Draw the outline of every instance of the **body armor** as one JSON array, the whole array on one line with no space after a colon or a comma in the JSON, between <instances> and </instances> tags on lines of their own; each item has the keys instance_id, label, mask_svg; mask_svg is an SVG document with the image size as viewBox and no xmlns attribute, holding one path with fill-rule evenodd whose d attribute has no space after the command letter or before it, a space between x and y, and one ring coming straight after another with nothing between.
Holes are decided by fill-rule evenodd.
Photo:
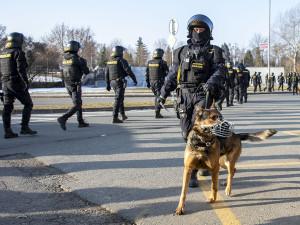
<instances>
[{"instance_id":1,"label":"body armor","mask_svg":"<svg viewBox=\"0 0 300 225\"><path fill-rule=\"evenodd\" d=\"M1 67L1 72L4 80L5 79L6 79L13 76L18 76L17 64L13 57L14 57L14 53L15 49L9 49L1 53L0 57Z\"/></svg>"},{"instance_id":2,"label":"body armor","mask_svg":"<svg viewBox=\"0 0 300 225\"><path fill-rule=\"evenodd\" d=\"M165 74L163 74L164 71L162 69L162 60L160 59L153 59L148 62L149 72L149 76L150 80L159 80L163 78L164 78Z\"/></svg>"},{"instance_id":3,"label":"body armor","mask_svg":"<svg viewBox=\"0 0 300 225\"><path fill-rule=\"evenodd\" d=\"M64 77L66 80L70 80L74 82L80 82L82 77L83 73L81 69L80 57L77 55L71 55L71 54L65 56L65 60L63 62L63 71Z\"/></svg>"},{"instance_id":4,"label":"body armor","mask_svg":"<svg viewBox=\"0 0 300 225\"><path fill-rule=\"evenodd\" d=\"M107 65L109 69L109 81L114 80L119 78L124 79L126 75L125 71L122 68L122 66L118 66L118 65L120 62L120 57L110 59L107 63Z\"/></svg>"},{"instance_id":5,"label":"body armor","mask_svg":"<svg viewBox=\"0 0 300 225\"><path fill-rule=\"evenodd\" d=\"M213 57L214 49L211 45L210 47L212 48L207 48L207 49L203 51L197 50L193 50L186 48L182 49L183 60L182 60L178 74L178 81L179 85L182 84L194 84L198 85L200 83L204 83L208 80L210 75L211 75L212 69L212 65L210 61Z\"/></svg>"}]
</instances>

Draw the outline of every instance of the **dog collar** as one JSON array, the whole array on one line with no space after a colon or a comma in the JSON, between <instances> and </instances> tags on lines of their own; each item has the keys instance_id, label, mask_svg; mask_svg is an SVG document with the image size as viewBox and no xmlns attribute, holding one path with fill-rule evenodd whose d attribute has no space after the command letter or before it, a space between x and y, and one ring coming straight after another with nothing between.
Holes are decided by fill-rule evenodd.
<instances>
[{"instance_id":1,"label":"dog collar","mask_svg":"<svg viewBox=\"0 0 300 225\"><path fill-rule=\"evenodd\" d=\"M209 147L215 142L216 138L214 138L210 141L207 141L209 142L203 140L201 137L202 136L198 136L195 138L192 137L192 140L190 140L190 145L199 146L200 146L201 143L203 146L203 147L207 146L205 147ZM194 143L193 145L193 141L196 141L195 145Z\"/></svg>"}]
</instances>

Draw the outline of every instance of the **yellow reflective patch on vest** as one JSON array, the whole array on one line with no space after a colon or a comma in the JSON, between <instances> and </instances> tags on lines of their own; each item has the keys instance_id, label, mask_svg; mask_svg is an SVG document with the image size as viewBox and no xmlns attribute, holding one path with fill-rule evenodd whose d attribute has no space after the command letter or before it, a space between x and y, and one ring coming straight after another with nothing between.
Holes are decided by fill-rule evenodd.
<instances>
[{"instance_id":1,"label":"yellow reflective patch on vest","mask_svg":"<svg viewBox=\"0 0 300 225\"><path fill-rule=\"evenodd\" d=\"M154 67L159 67L159 64L149 64L149 66Z\"/></svg>"},{"instance_id":2,"label":"yellow reflective patch on vest","mask_svg":"<svg viewBox=\"0 0 300 225\"><path fill-rule=\"evenodd\" d=\"M233 71L229 71L229 73L233 73Z\"/></svg>"},{"instance_id":3,"label":"yellow reflective patch on vest","mask_svg":"<svg viewBox=\"0 0 300 225\"><path fill-rule=\"evenodd\" d=\"M238 74L239 77L243 76L243 74Z\"/></svg>"},{"instance_id":4,"label":"yellow reflective patch on vest","mask_svg":"<svg viewBox=\"0 0 300 225\"><path fill-rule=\"evenodd\" d=\"M214 48L213 48L209 50L208 54L212 54L214 52Z\"/></svg>"},{"instance_id":5,"label":"yellow reflective patch on vest","mask_svg":"<svg viewBox=\"0 0 300 225\"><path fill-rule=\"evenodd\" d=\"M63 64L72 64L74 62L71 60L67 60L63 61Z\"/></svg>"},{"instance_id":6,"label":"yellow reflective patch on vest","mask_svg":"<svg viewBox=\"0 0 300 225\"><path fill-rule=\"evenodd\" d=\"M110 61L106 63L110 65L113 64L117 64L117 61Z\"/></svg>"},{"instance_id":7,"label":"yellow reflective patch on vest","mask_svg":"<svg viewBox=\"0 0 300 225\"><path fill-rule=\"evenodd\" d=\"M11 56L11 54L2 54L4 55L0 55L0 58L10 58Z\"/></svg>"},{"instance_id":8,"label":"yellow reflective patch on vest","mask_svg":"<svg viewBox=\"0 0 300 225\"><path fill-rule=\"evenodd\" d=\"M203 63L192 63L192 68L199 68L203 69Z\"/></svg>"}]
</instances>

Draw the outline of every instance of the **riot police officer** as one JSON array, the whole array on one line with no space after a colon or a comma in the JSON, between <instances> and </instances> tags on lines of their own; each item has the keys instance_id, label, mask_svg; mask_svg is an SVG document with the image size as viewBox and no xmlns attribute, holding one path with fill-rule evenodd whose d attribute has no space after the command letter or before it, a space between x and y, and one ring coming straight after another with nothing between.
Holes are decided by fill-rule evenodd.
<instances>
[{"instance_id":1,"label":"riot police officer","mask_svg":"<svg viewBox=\"0 0 300 225\"><path fill-rule=\"evenodd\" d=\"M237 65L237 74L236 78L237 86L236 90L237 92L237 100L239 104L243 104L243 99L246 83L247 78L246 77L245 73L243 72L245 68L242 62Z\"/></svg>"},{"instance_id":2,"label":"riot police officer","mask_svg":"<svg viewBox=\"0 0 300 225\"><path fill-rule=\"evenodd\" d=\"M291 91L292 81L292 72L288 73L286 80L286 82L288 86L287 90L290 91Z\"/></svg>"},{"instance_id":3,"label":"riot police officer","mask_svg":"<svg viewBox=\"0 0 300 225\"><path fill-rule=\"evenodd\" d=\"M150 90L150 87L152 91L156 97L155 98L155 119L162 118L164 117L160 114L161 107L158 102L157 99L159 98L160 94L160 90L164 82L166 76L169 71L166 61L162 59L162 58L164 54L164 50L159 48L155 50L153 55L153 59L149 61L148 62L146 69L146 73L145 75L147 86Z\"/></svg>"},{"instance_id":4,"label":"riot police officer","mask_svg":"<svg viewBox=\"0 0 300 225\"><path fill-rule=\"evenodd\" d=\"M87 75L90 72L87 66L87 61L83 58L78 55L78 51L83 48L79 42L72 40L67 45L67 47L64 52L66 53L64 57L63 66L63 76L65 85L68 93L72 99L73 103L73 107L68 110L65 114L57 119L62 129L66 131L66 122L73 114L77 113L78 128L80 128L89 126L90 125L83 120L82 111L82 102L81 95L82 97L81 86L81 81L83 73Z\"/></svg>"},{"instance_id":5,"label":"riot police officer","mask_svg":"<svg viewBox=\"0 0 300 225\"><path fill-rule=\"evenodd\" d=\"M13 104L15 99L18 99L24 106L22 113L22 117L21 128L20 134L28 134L33 135L38 133L30 129L28 126L30 119L33 106L32 100L28 91L28 85L29 83L26 70L28 66L25 56L25 52L22 51L22 46L23 42L27 40L25 36L22 33L14 32L8 35L6 44L5 49L0 55L0 60L2 79L3 101L4 106L2 114L4 130L5 132L4 138L13 138L18 137L18 134L13 132L11 128L11 114L14 108Z\"/></svg>"},{"instance_id":6,"label":"riot police officer","mask_svg":"<svg viewBox=\"0 0 300 225\"><path fill-rule=\"evenodd\" d=\"M259 89L260 93L262 91L261 86L262 81L261 76L261 72L258 72L257 77L257 82Z\"/></svg>"},{"instance_id":7,"label":"riot police officer","mask_svg":"<svg viewBox=\"0 0 300 225\"><path fill-rule=\"evenodd\" d=\"M283 92L284 77L282 72L281 72L277 79L279 84L278 89L279 92L280 88L281 88Z\"/></svg>"},{"instance_id":8,"label":"riot police officer","mask_svg":"<svg viewBox=\"0 0 300 225\"><path fill-rule=\"evenodd\" d=\"M250 85L250 79L251 79L250 75L250 71L244 66L243 74L244 82L244 89L243 94L244 102L247 103L247 99L248 95L247 90Z\"/></svg>"},{"instance_id":9,"label":"riot police officer","mask_svg":"<svg viewBox=\"0 0 300 225\"><path fill-rule=\"evenodd\" d=\"M173 65L168 73L166 81L161 90L161 95L158 100L161 104L165 103L166 99L170 92L176 89L178 106L178 115L180 119L180 124L182 131L182 137L186 143L188 135L192 128L195 118L195 106L199 106L203 108L211 106L213 98L218 98L221 82L226 72L225 61L222 49L217 46L211 45L213 24L211 20L206 16L198 13L190 18L187 25L188 33L188 38L187 45L181 47L175 50L174 55L174 60ZM198 170L194 170L191 175L191 178L189 186L193 187L198 186L198 181L196 175ZM208 103L206 101L206 93L209 93ZM202 175L208 175L207 171Z\"/></svg>"},{"instance_id":10,"label":"riot police officer","mask_svg":"<svg viewBox=\"0 0 300 225\"><path fill-rule=\"evenodd\" d=\"M274 88L275 81L276 82L274 73L271 73L270 78L270 82L271 88L270 86L271 91L272 91L276 90Z\"/></svg>"},{"instance_id":11,"label":"riot police officer","mask_svg":"<svg viewBox=\"0 0 300 225\"><path fill-rule=\"evenodd\" d=\"M106 88L107 91L110 91L112 86L114 90L115 94L115 102L113 108L113 118L112 123L124 123L122 122L128 118L125 114L124 103L124 97L126 85L127 82L125 78L127 76L131 77L135 87L137 84L136 78L127 61L123 57L123 52L125 48L121 46L115 46L112 51L111 58L107 63L107 67L105 72ZM119 110L123 120L118 119Z\"/></svg>"},{"instance_id":12,"label":"riot police officer","mask_svg":"<svg viewBox=\"0 0 300 225\"><path fill-rule=\"evenodd\" d=\"M292 82L292 86L293 96L294 94L298 95L298 85L299 79L295 71L293 74L292 72L292 76L291 78Z\"/></svg>"},{"instance_id":13,"label":"riot police officer","mask_svg":"<svg viewBox=\"0 0 300 225\"><path fill-rule=\"evenodd\" d=\"M227 63L228 72L229 84L229 106L233 106L234 93L235 87L235 81L236 75L237 73L235 69L233 69L233 61L232 63L231 61Z\"/></svg>"},{"instance_id":14,"label":"riot police officer","mask_svg":"<svg viewBox=\"0 0 300 225\"><path fill-rule=\"evenodd\" d=\"M251 83L253 83L254 91L255 93L257 90L257 83L258 85L257 80L257 72L254 72L254 73L251 78Z\"/></svg>"}]
</instances>

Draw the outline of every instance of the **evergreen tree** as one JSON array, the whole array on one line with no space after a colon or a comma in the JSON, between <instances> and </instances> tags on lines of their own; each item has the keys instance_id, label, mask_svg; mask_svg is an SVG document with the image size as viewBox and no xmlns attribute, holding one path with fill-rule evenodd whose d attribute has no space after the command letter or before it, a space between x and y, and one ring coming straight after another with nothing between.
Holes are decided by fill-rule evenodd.
<instances>
[{"instance_id":1,"label":"evergreen tree","mask_svg":"<svg viewBox=\"0 0 300 225\"><path fill-rule=\"evenodd\" d=\"M263 57L259 48L260 47L256 47L255 50L255 56L253 62L255 67L260 67L264 66L264 64Z\"/></svg>"},{"instance_id":2,"label":"evergreen tree","mask_svg":"<svg viewBox=\"0 0 300 225\"><path fill-rule=\"evenodd\" d=\"M105 44L103 44L100 49L99 60L99 67L101 67L102 68L106 66L106 62L108 61L108 55L107 48Z\"/></svg>"},{"instance_id":3,"label":"evergreen tree","mask_svg":"<svg viewBox=\"0 0 300 225\"><path fill-rule=\"evenodd\" d=\"M136 45L137 46L135 54L134 65L137 66L146 66L149 57L149 53L146 46L143 42L141 37L139 37L139 38Z\"/></svg>"},{"instance_id":4,"label":"evergreen tree","mask_svg":"<svg viewBox=\"0 0 300 225\"><path fill-rule=\"evenodd\" d=\"M226 60L231 61L232 61L230 58L230 51L228 46L225 42L221 47L224 51L226 59Z\"/></svg>"},{"instance_id":5,"label":"evergreen tree","mask_svg":"<svg viewBox=\"0 0 300 225\"><path fill-rule=\"evenodd\" d=\"M253 58L252 54L250 50L247 50L247 51L244 58L244 65L247 67L252 67L253 65Z\"/></svg>"}]
</instances>

